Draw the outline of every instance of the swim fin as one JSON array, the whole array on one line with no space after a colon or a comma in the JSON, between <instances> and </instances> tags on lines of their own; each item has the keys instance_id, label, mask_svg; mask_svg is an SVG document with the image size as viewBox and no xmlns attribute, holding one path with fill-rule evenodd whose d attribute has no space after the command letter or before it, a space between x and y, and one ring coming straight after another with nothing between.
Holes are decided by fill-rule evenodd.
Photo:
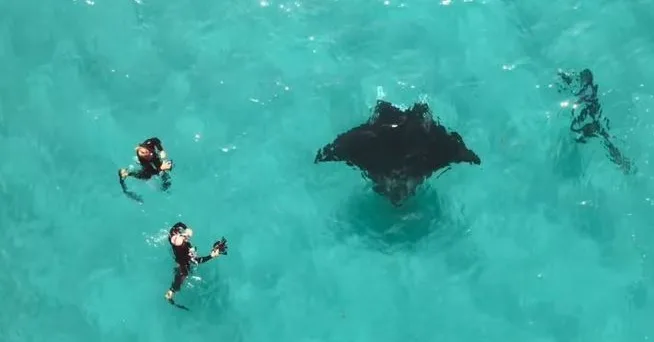
<instances>
[{"instance_id":1,"label":"swim fin","mask_svg":"<svg viewBox=\"0 0 654 342\"><path fill-rule=\"evenodd\" d=\"M141 197L133 192L128 190L123 177L121 177L121 171L119 168L118 172L119 182L121 186L123 193L127 195L130 198L140 203L144 203Z\"/></svg>"},{"instance_id":2,"label":"swim fin","mask_svg":"<svg viewBox=\"0 0 654 342\"><path fill-rule=\"evenodd\" d=\"M186 307L182 305L178 304L175 303L173 299L168 299L168 302L172 305L181 309L188 311L190 311L191 310Z\"/></svg>"}]
</instances>

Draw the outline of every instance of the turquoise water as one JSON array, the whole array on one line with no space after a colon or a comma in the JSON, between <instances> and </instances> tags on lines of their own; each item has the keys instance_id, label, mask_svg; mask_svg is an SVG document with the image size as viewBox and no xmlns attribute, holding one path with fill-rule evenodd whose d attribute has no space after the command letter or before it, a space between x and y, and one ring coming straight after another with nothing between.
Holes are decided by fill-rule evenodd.
<instances>
[{"instance_id":1,"label":"turquoise water","mask_svg":"<svg viewBox=\"0 0 654 342\"><path fill-rule=\"evenodd\" d=\"M650 1L464 1L390 0L312 1L0 0L0 201L0 299L0 342L141 341L345 342L448 341L644 341L654 339L653 183L651 163L654 97L654 4ZM443 124L460 133L482 160L480 168L462 164L435 180L399 210L374 193L360 175L341 164L312 164L315 151L339 133L364 121L381 92L391 102L407 105L425 96ZM559 104L568 99L551 88L557 69L593 69L604 109L621 149L638 166L638 174L626 177L607 159L598 141L582 146L571 143L568 112ZM194 242L203 254L223 234L230 242L230 255L200 266L176 298L190 313L169 306L163 297L172 279L173 262L164 234L179 219L195 228ZM115 170L132 162L134 145L151 136L159 137L175 163L170 194L160 193L157 180L129 185L144 197L143 206L129 200L120 191Z\"/></svg>"}]
</instances>

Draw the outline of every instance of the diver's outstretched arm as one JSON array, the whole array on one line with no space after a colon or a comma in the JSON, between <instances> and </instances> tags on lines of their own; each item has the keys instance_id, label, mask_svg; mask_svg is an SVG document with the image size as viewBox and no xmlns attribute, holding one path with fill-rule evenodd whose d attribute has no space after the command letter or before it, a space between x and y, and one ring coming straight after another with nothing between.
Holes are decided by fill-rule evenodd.
<instances>
[{"instance_id":1,"label":"diver's outstretched arm","mask_svg":"<svg viewBox=\"0 0 654 342\"><path fill-rule=\"evenodd\" d=\"M198 264L204 263L208 261L218 257L222 254L220 249L216 248L214 248L209 255L200 257L196 257L198 256L193 257L193 261Z\"/></svg>"}]
</instances>

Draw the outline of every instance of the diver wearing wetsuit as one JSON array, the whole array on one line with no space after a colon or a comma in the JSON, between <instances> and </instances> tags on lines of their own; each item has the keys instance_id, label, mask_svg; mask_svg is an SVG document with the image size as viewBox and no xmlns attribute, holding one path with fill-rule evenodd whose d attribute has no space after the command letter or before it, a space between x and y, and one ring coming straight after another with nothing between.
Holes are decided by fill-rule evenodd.
<instances>
[{"instance_id":1,"label":"diver wearing wetsuit","mask_svg":"<svg viewBox=\"0 0 654 342\"><path fill-rule=\"evenodd\" d=\"M177 264L174 279L170 287L165 296L167 300L174 304L173 299L174 294L180 291L181 286L190 272L193 265L204 263L221 255L226 253L227 248L225 238L215 243L209 256L198 257L196 253L195 247L191 244L190 239L194 232L182 222L177 222L169 231L169 243L173 251L174 257Z\"/></svg>"},{"instance_id":2,"label":"diver wearing wetsuit","mask_svg":"<svg viewBox=\"0 0 654 342\"><path fill-rule=\"evenodd\" d=\"M602 138L602 143L608 151L608 155L611 161L618 165L625 173L630 173L636 170L631 159L623 155L616 145L612 142L612 138L609 132L609 119L603 116L602 109L598 97L598 85L594 83L594 76L590 69L585 69L578 73L570 73L558 72L563 84L559 91L567 90L572 92L578 98L572 109L572 115L573 119L570 126L570 130L577 134L576 142L581 143L586 143L589 138L598 137Z\"/></svg>"},{"instance_id":3,"label":"diver wearing wetsuit","mask_svg":"<svg viewBox=\"0 0 654 342\"><path fill-rule=\"evenodd\" d=\"M128 191L124 181L128 177L132 177L143 180L147 180L156 175L161 174L162 182L162 190L166 191L171 186L169 171L172 170L172 161L167 159L166 153L160 141L157 137L152 137L139 144L136 148L136 155L141 166L141 170L130 170L123 168L119 170L120 183L123 191L131 197L140 201L140 197Z\"/></svg>"}]
</instances>

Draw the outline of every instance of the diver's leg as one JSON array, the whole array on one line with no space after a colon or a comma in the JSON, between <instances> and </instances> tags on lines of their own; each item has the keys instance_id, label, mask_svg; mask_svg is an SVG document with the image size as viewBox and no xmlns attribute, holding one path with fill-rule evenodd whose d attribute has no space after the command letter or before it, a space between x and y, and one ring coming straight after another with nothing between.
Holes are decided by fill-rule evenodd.
<instances>
[{"instance_id":1,"label":"diver's leg","mask_svg":"<svg viewBox=\"0 0 654 342\"><path fill-rule=\"evenodd\" d=\"M168 172L164 172L162 176L161 175L162 181L161 189L164 191L166 191L170 188L171 184L171 178Z\"/></svg>"},{"instance_id":2,"label":"diver's leg","mask_svg":"<svg viewBox=\"0 0 654 342\"><path fill-rule=\"evenodd\" d=\"M123 192L125 194L130 198L138 202L142 203L143 201L141 197L135 193L131 191L129 191L125 182L125 180L128 176L132 176L124 169L120 169L118 172L120 185Z\"/></svg>"},{"instance_id":3,"label":"diver's leg","mask_svg":"<svg viewBox=\"0 0 654 342\"><path fill-rule=\"evenodd\" d=\"M176 292L180 292L181 286L184 282L189 273L189 266L187 265L179 265L179 266L176 270L175 276L171 289L172 289Z\"/></svg>"},{"instance_id":4,"label":"diver's leg","mask_svg":"<svg viewBox=\"0 0 654 342\"><path fill-rule=\"evenodd\" d=\"M620 167L625 174L630 174L633 170L632 161L623 155L623 154L608 138L604 138L603 144L608 152L609 159L618 166Z\"/></svg>"},{"instance_id":5,"label":"diver's leg","mask_svg":"<svg viewBox=\"0 0 654 342\"><path fill-rule=\"evenodd\" d=\"M173 281L166 295L166 299L172 300L174 294L180 291L181 287L185 280L188 275L189 270L187 265L179 265L175 269L175 273Z\"/></svg>"}]
</instances>

